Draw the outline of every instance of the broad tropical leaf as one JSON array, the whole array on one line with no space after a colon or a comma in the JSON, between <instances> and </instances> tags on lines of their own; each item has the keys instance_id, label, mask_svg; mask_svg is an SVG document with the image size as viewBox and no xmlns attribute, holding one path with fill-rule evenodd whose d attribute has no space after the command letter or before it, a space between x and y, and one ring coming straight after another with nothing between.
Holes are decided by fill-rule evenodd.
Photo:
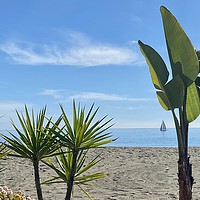
<instances>
[{"instance_id":1,"label":"broad tropical leaf","mask_svg":"<svg viewBox=\"0 0 200 200\"><path fill-rule=\"evenodd\" d=\"M199 116L200 110L200 105L199 96L195 83L191 84L187 89L186 106L186 115L188 123L192 122L193 121Z\"/></svg>"},{"instance_id":2,"label":"broad tropical leaf","mask_svg":"<svg viewBox=\"0 0 200 200\"><path fill-rule=\"evenodd\" d=\"M169 100L170 104L170 105L172 109L179 108L182 106L183 106L185 93L185 89L184 84L180 76L178 75L175 76L175 77L164 86L166 94Z\"/></svg>"},{"instance_id":3,"label":"broad tropical leaf","mask_svg":"<svg viewBox=\"0 0 200 200\"><path fill-rule=\"evenodd\" d=\"M143 54L149 67L149 70L151 75L152 81L156 89L163 90L163 87L166 83L168 81L169 73L165 64L163 60L159 54L151 47L148 45L144 44L140 41L138 41L138 43L140 46L141 51Z\"/></svg>"},{"instance_id":4,"label":"broad tropical leaf","mask_svg":"<svg viewBox=\"0 0 200 200\"><path fill-rule=\"evenodd\" d=\"M178 74L183 75L182 77L184 84L185 82L186 87L190 85L193 81L195 81L199 72L199 68L198 59L194 48L190 40L186 34L177 20L168 9L162 6L161 8L161 12L162 16L165 35L167 46L170 61L172 69L173 75L174 77Z\"/></svg>"},{"instance_id":5,"label":"broad tropical leaf","mask_svg":"<svg viewBox=\"0 0 200 200\"><path fill-rule=\"evenodd\" d=\"M170 103L166 94L162 91L158 91L156 92L158 100L161 106L166 110L172 110Z\"/></svg>"},{"instance_id":6,"label":"broad tropical leaf","mask_svg":"<svg viewBox=\"0 0 200 200\"><path fill-rule=\"evenodd\" d=\"M152 81L157 90L157 97L162 107L167 110L171 110L175 124L178 142L178 148L179 158L178 165L179 199L192 199L192 188L194 181L192 174L192 166L189 161L188 152L188 133L189 123L195 120L200 115L200 103L199 99L200 91L200 78L197 76L200 71L199 65L200 55L200 51L196 52L191 42L177 20L167 8L162 6L160 7L162 17L167 48L172 71L172 79L168 81L165 70L165 66L163 63L162 59L157 52L147 45L145 45L139 41L140 48L149 66Z\"/></svg>"}]
</instances>

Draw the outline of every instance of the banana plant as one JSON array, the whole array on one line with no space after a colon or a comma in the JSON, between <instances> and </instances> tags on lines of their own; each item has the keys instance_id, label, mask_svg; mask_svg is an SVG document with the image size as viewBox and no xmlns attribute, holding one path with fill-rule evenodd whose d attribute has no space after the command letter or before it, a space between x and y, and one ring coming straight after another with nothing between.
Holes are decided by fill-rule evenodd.
<instances>
[{"instance_id":1,"label":"banana plant","mask_svg":"<svg viewBox=\"0 0 200 200\"><path fill-rule=\"evenodd\" d=\"M138 41L141 51L145 58L148 65L152 81L155 88L158 101L165 110L170 110L173 117L177 135L179 159L178 162L178 171L179 193L179 200L192 200L192 188L194 180L192 176L192 166L190 163L188 153L188 138L189 124L199 116L200 112L200 107L198 91L195 82L199 72L199 64L197 54L191 42L179 23L172 13L168 9L163 6L160 7L161 12L165 36L172 74L170 81L169 78L169 71L162 57L150 46L139 41Z\"/></svg>"},{"instance_id":2,"label":"banana plant","mask_svg":"<svg viewBox=\"0 0 200 200\"><path fill-rule=\"evenodd\" d=\"M60 105L64 127L57 126L58 131L54 133L59 139L62 147L68 148L68 152L60 157L60 162L57 158L57 162L60 163L61 162L60 166L62 170L60 172L50 161L46 162L46 164L55 170L61 179L63 179L67 184L67 190L65 200L70 200L72 195L72 191L75 184L81 187L81 183L85 184L88 181L99 178L103 177L105 175L101 174L86 175L84 180L84 177L80 178L81 174L98 162L95 158L95 160L85 167L83 167L83 162L85 158L85 151L88 151L90 149L100 147L113 141L111 138L110 132L107 132L108 129L114 125L110 123L112 119L106 120L106 116L102 117L100 120L94 121L97 114L99 108L94 110L94 105L93 103L88 112L85 111L85 107L81 108L79 103L78 109L74 100L73 103L73 118L71 124L69 120L62 105ZM57 125L50 120L54 127ZM88 196L89 198L89 193L86 193ZM81 190L85 191L84 189Z\"/></svg>"},{"instance_id":3,"label":"banana plant","mask_svg":"<svg viewBox=\"0 0 200 200\"><path fill-rule=\"evenodd\" d=\"M56 155L56 151L60 148L59 144L56 139L54 133L61 120L61 116L56 122L54 127L47 119L45 122L46 107L41 110L35 119L33 109L31 114L29 114L27 106L25 106L25 117L22 113L21 116L18 111L16 111L21 127L21 129L18 128L12 120L12 124L16 131L17 135L9 131L10 137L3 134L0 134L3 139L8 143L4 144L10 149L16 153L14 154L8 154L11 156L29 159L33 164L34 169L35 183L37 191L38 200L43 200L42 191L40 182L39 169L39 163L43 158L51 156Z\"/></svg>"}]
</instances>

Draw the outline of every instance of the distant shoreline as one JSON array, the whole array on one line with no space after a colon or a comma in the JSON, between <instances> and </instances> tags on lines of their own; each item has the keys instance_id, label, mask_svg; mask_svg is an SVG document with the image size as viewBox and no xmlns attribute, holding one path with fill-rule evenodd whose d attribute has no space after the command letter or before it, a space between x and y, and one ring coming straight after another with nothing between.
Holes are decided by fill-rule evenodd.
<instances>
[{"instance_id":1,"label":"distant shoreline","mask_svg":"<svg viewBox=\"0 0 200 200\"><path fill-rule=\"evenodd\" d=\"M110 131L113 139L118 138L117 140L107 145L107 146L122 147L177 147L177 141L176 132L174 128L170 128L166 130L168 131L162 132L158 129L160 128L148 128L150 129L144 128L125 128L127 129L121 128L111 128ZM200 129L196 128L191 128L189 131L189 146L193 147L197 147L200 146ZM7 136L9 134L5 132L4 132ZM2 142L1 137L0 140Z\"/></svg>"}]
</instances>

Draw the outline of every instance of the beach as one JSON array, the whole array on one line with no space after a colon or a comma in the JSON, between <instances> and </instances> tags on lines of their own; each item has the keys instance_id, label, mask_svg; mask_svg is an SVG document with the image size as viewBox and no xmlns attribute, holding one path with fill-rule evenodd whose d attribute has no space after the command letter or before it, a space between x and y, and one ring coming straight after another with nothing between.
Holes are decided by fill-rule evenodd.
<instances>
[{"instance_id":1,"label":"beach","mask_svg":"<svg viewBox=\"0 0 200 200\"><path fill-rule=\"evenodd\" d=\"M95 200L126 200L130 199L143 200L141 199L150 200L161 200L178 199L177 161L178 157L177 148L157 148L151 147L147 148L143 147L142 148L136 147L104 147L106 148L92 149L88 156L88 160L92 159L93 157L101 152L101 157L105 158L95 166L93 170L106 173L109 176L94 182L94 187L88 189L89 192L94 199ZM18 158L8 157L0 161L1 165L4 169L0 174L1 186L6 185L14 191L20 190L25 191L26 194L36 199L36 193L33 174L33 168L31 162L27 160ZM191 162L193 165L193 175L195 182L193 189L193 200L200 200L200 147L193 147L188 149L191 157ZM53 184L51 185L42 185L44 200L60 200L64 199L66 191L66 184ZM54 172L42 163L40 165L40 171L41 181L44 181L54 175ZM74 193L73 200L87 200L88 198L77 188L75 188Z\"/></svg>"}]
</instances>

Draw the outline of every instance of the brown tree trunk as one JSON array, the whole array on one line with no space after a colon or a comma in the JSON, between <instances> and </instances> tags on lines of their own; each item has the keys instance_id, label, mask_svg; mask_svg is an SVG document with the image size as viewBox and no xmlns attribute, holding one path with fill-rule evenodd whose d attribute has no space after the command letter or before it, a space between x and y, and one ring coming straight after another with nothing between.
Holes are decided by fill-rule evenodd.
<instances>
[{"instance_id":1,"label":"brown tree trunk","mask_svg":"<svg viewBox=\"0 0 200 200\"><path fill-rule=\"evenodd\" d=\"M71 198L72 191L74 183L74 179L76 171L77 164L77 160L78 152L74 152L73 155L73 159L71 172L69 176L69 181L67 185L67 191L66 195L65 200L70 200Z\"/></svg>"},{"instance_id":2,"label":"brown tree trunk","mask_svg":"<svg viewBox=\"0 0 200 200\"><path fill-rule=\"evenodd\" d=\"M183 159L179 158L178 165L178 173L179 191L179 200L191 200L192 198L192 188L194 180L192 176L192 166L189 161L189 157L188 156L185 162Z\"/></svg>"},{"instance_id":3,"label":"brown tree trunk","mask_svg":"<svg viewBox=\"0 0 200 200\"><path fill-rule=\"evenodd\" d=\"M33 164L34 166L35 183L37 192L38 200L43 200L42 193L41 184L40 184L39 169L39 164L36 160Z\"/></svg>"}]
</instances>

